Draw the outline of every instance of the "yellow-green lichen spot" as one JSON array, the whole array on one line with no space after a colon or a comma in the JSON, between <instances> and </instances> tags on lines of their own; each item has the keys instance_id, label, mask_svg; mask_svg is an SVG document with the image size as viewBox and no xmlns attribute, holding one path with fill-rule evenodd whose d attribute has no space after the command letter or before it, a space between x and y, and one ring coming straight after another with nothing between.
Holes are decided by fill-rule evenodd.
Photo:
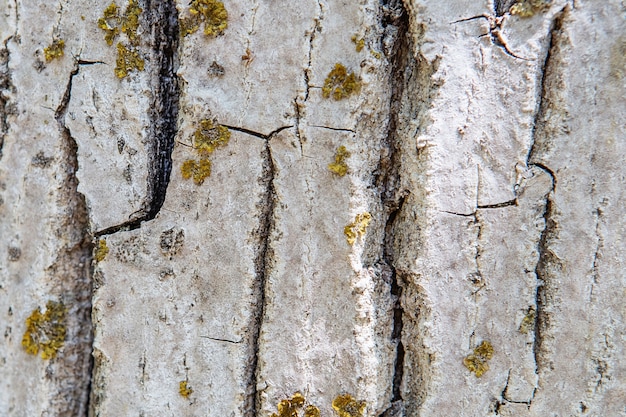
<instances>
[{"instance_id":1,"label":"yellow-green lichen spot","mask_svg":"<svg viewBox=\"0 0 626 417\"><path fill-rule=\"evenodd\" d=\"M372 218L370 213L365 212L356 215L354 221L344 227L344 234L348 243L348 244L352 245L356 242L357 238L364 236L367 228Z\"/></svg>"},{"instance_id":2,"label":"yellow-green lichen spot","mask_svg":"<svg viewBox=\"0 0 626 417\"><path fill-rule=\"evenodd\" d=\"M44 56L47 63L55 59L62 58L64 55L65 42L61 39L57 39L52 42L53 43L44 49Z\"/></svg>"},{"instance_id":3,"label":"yellow-green lichen spot","mask_svg":"<svg viewBox=\"0 0 626 417\"><path fill-rule=\"evenodd\" d=\"M334 162L328 165L328 169L335 174L341 177L346 175L348 171L348 166L345 160L350 157L350 153L345 146L339 146L336 151L334 158Z\"/></svg>"},{"instance_id":4,"label":"yellow-green lichen spot","mask_svg":"<svg viewBox=\"0 0 626 417\"><path fill-rule=\"evenodd\" d=\"M228 13L222 2L217 0L192 0L190 6L188 16L180 19L180 33L183 37L196 32L204 24L204 34L209 37L216 36L222 34L228 25Z\"/></svg>"},{"instance_id":5,"label":"yellow-green lichen spot","mask_svg":"<svg viewBox=\"0 0 626 417\"><path fill-rule=\"evenodd\" d=\"M349 72L343 64L337 63L325 79L324 85L322 88L322 95L324 98L328 98L332 96L335 100L340 100L360 91L360 81L354 72Z\"/></svg>"},{"instance_id":6,"label":"yellow-green lichen spot","mask_svg":"<svg viewBox=\"0 0 626 417\"><path fill-rule=\"evenodd\" d=\"M366 405L365 401L358 401L353 398L350 394L343 394L345 395L340 395L335 398L332 403L332 406L339 416L340 417L362 417L365 409Z\"/></svg>"},{"instance_id":7,"label":"yellow-green lichen spot","mask_svg":"<svg viewBox=\"0 0 626 417\"><path fill-rule=\"evenodd\" d=\"M54 358L59 350L63 347L66 335L66 309L62 302L47 301L45 312L41 312L40 309L35 309L25 321L26 329L22 339L22 345L26 352L33 355L37 355L40 351L42 359L49 359Z\"/></svg>"},{"instance_id":8,"label":"yellow-green lichen spot","mask_svg":"<svg viewBox=\"0 0 626 417\"><path fill-rule=\"evenodd\" d=\"M192 135L193 147L200 158L197 160L189 159L182 163L181 170L181 174L184 179L188 179L192 178L197 185L202 185L205 179L211 175L211 162L208 158L216 149L226 146L230 140L231 134L230 130L226 127L218 124L213 120L209 119L204 119L199 122L199 125Z\"/></svg>"},{"instance_id":9,"label":"yellow-green lichen spot","mask_svg":"<svg viewBox=\"0 0 626 417\"><path fill-rule=\"evenodd\" d=\"M145 62L136 49L140 42L138 34L140 16L143 10L139 6L137 0L129 0L124 13L122 15L119 8L114 2L105 8L102 16L97 23L98 27L105 32L104 38L107 44L111 47L120 34L125 34L128 42L118 41L116 47L117 51L116 66L114 70L115 75L121 79L127 77L131 71L143 71L145 66Z\"/></svg>"},{"instance_id":10,"label":"yellow-green lichen spot","mask_svg":"<svg viewBox=\"0 0 626 417\"><path fill-rule=\"evenodd\" d=\"M272 413L270 417L320 417L320 412L319 408L311 404L305 406L306 401L304 396L300 392L296 392L290 399L285 399L280 401L277 406L277 413Z\"/></svg>"},{"instance_id":11,"label":"yellow-green lichen spot","mask_svg":"<svg viewBox=\"0 0 626 417\"><path fill-rule=\"evenodd\" d=\"M464 358L463 363L465 367L476 375L476 377L481 377L485 372L489 370L489 367L487 363L493 356L494 351L493 347L489 341L483 341L480 345L474 348L473 353L469 355Z\"/></svg>"},{"instance_id":12,"label":"yellow-green lichen spot","mask_svg":"<svg viewBox=\"0 0 626 417\"><path fill-rule=\"evenodd\" d=\"M100 262L103 261L109 252L109 248L108 247L105 239L100 239L97 246L96 246L94 254L94 258L96 262Z\"/></svg>"},{"instance_id":13,"label":"yellow-green lichen spot","mask_svg":"<svg viewBox=\"0 0 626 417\"><path fill-rule=\"evenodd\" d=\"M531 17L537 13L546 9L550 6L552 0L518 0L515 4L511 6L510 11L511 14L520 16L521 17Z\"/></svg>"},{"instance_id":14,"label":"yellow-green lichen spot","mask_svg":"<svg viewBox=\"0 0 626 417\"><path fill-rule=\"evenodd\" d=\"M193 393L193 389L192 388L188 386L188 382L186 381L180 381L179 384L179 393L183 398L187 398Z\"/></svg>"}]
</instances>

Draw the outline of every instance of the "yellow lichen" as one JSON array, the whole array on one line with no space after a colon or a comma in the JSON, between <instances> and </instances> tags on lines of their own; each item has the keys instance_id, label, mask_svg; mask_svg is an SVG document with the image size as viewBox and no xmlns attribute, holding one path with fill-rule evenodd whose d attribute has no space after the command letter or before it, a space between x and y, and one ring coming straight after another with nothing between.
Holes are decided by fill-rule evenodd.
<instances>
[{"instance_id":1,"label":"yellow lichen","mask_svg":"<svg viewBox=\"0 0 626 417\"><path fill-rule=\"evenodd\" d=\"M347 394L343 395L339 395L333 400L332 405L333 409L338 413L339 417L362 417L366 406L366 403L363 401L358 401L354 399L351 395Z\"/></svg>"},{"instance_id":2,"label":"yellow lichen","mask_svg":"<svg viewBox=\"0 0 626 417\"><path fill-rule=\"evenodd\" d=\"M299 392L293 394L292 399L286 399L282 400L278 403L277 408L278 413L273 413L270 417L298 417L299 410L304 406L305 400L304 396Z\"/></svg>"},{"instance_id":3,"label":"yellow lichen","mask_svg":"<svg viewBox=\"0 0 626 417\"><path fill-rule=\"evenodd\" d=\"M208 119L200 120L200 126L194 131L192 139L193 139L194 147L200 155L206 155L211 154L216 149L227 145L231 135L229 129L224 126L217 124L212 120Z\"/></svg>"},{"instance_id":4,"label":"yellow lichen","mask_svg":"<svg viewBox=\"0 0 626 417\"><path fill-rule=\"evenodd\" d=\"M136 45L138 44L139 40L137 35L137 31L139 27L139 17L143 10L139 6L136 0L129 0L124 16L121 22L121 31L127 35L131 44Z\"/></svg>"},{"instance_id":5,"label":"yellow lichen","mask_svg":"<svg viewBox=\"0 0 626 417\"><path fill-rule=\"evenodd\" d=\"M55 59L63 57L64 55L65 42L61 39L57 39L59 40L54 40L52 44L45 48L44 49L44 56L47 63Z\"/></svg>"},{"instance_id":6,"label":"yellow lichen","mask_svg":"<svg viewBox=\"0 0 626 417\"><path fill-rule=\"evenodd\" d=\"M192 160L188 160L183 163L181 167L181 172L184 179L188 179L193 178L194 182L198 185L202 185L205 179L210 176L211 172L211 162L207 159L201 159L198 161Z\"/></svg>"},{"instance_id":7,"label":"yellow lichen","mask_svg":"<svg viewBox=\"0 0 626 417\"><path fill-rule=\"evenodd\" d=\"M181 36L186 36L195 32L199 29L201 25L204 25L204 34L207 36L216 36L222 34L227 27L228 13L224 6L223 2L216 0L192 0L189 11L189 16L180 20L180 32Z\"/></svg>"},{"instance_id":8,"label":"yellow lichen","mask_svg":"<svg viewBox=\"0 0 626 417\"><path fill-rule=\"evenodd\" d=\"M365 45L365 39L363 38L358 37L358 35L354 34L351 39L355 46L357 52L361 52L363 49Z\"/></svg>"},{"instance_id":9,"label":"yellow lichen","mask_svg":"<svg viewBox=\"0 0 626 417\"><path fill-rule=\"evenodd\" d=\"M118 43L117 46L118 55L116 61L116 66L114 71L117 77L121 79L127 76L129 72L134 70L143 71L144 69L144 61L139 55L137 51L128 48L121 43Z\"/></svg>"},{"instance_id":10,"label":"yellow lichen","mask_svg":"<svg viewBox=\"0 0 626 417\"><path fill-rule=\"evenodd\" d=\"M349 73L344 65L337 63L326 78L322 90L322 94L324 98L328 98L332 95L335 100L339 100L359 91L360 89L360 82L353 72Z\"/></svg>"},{"instance_id":11,"label":"yellow lichen","mask_svg":"<svg viewBox=\"0 0 626 417\"><path fill-rule=\"evenodd\" d=\"M527 313L524 317L519 327L519 332L523 334L527 334L534 328L536 320L536 311L534 307L530 307Z\"/></svg>"},{"instance_id":12,"label":"yellow lichen","mask_svg":"<svg viewBox=\"0 0 626 417\"><path fill-rule=\"evenodd\" d=\"M179 384L179 393L182 397L187 398L193 393L193 389L190 388L187 381L180 381Z\"/></svg>"},{"instance_id":13,"label":"yellow lichen","mask_svg":"<svg viewBox=\"0 0 626 417\"><path fill-rule=\"evenodd\" d=\"M200 121L199 126L192 135L193 147L201 158L197 161L193 160L188 160L183 163L181 167L181 172L184 179L188 179L193 178L196 185L201 185L204 181L211 173L211 162L207 157L218 148L226 146L230 139L231 133L227 127L218 124L214 121L210 119L205 119Z\"/></svg>"},{"instance_id":14,"label":"yellow lichen","mask_svg":"<svg viewBox=\"0 0 626 417\"><path fill-rule=\"evenodd\" d=\"M308 405L305 409L304 413L304 417L320 417L321 415L319 408L313 405Z\"/></svg>"},{"instance_id":15,"label":"yellow lichen","mask_svg":"<svg viewBox=\"0 0 626 417\"><path fill-rule=\"evenodd\" d=\"M474 373L477 377L481 377L489 368L487 361L493 357L494 349L490 342L484 340L480 345L474 348L473 353L469 355L464 358L463 363L467 369Z\"/></svg>"},{"instance_id":16,"label":"yellow lichen","mask_svg":"<svg viewBox=\"0 0 626 417\"><path fill-rule=\"evenodd\" d=\"M365 235L367 227L371 221L371 214L366 212L355 215L355 220L351 223L344 227L344 233L349 244L352 245L356 242L357 238Z\"/></svg>"},{"instance_id":17,"label":"yellow lichen","mask_svg":"<svg viewBox=\"0 0 626 417\"><path fill-rule=\"evenodd\" d=\"M63 346L66 334L66 326L65 322L66 314L66 309L62 302L47 301L46 310L43 314L39 309L35 309L26 320L26 330L22 339L22 345L26 352L30 354L37 355L41 350L41 357L44 359L50 359L55 357L57 353Z\"/></svg>"},{"instance_id":18,"label":"yellow lichen","mask_svg":"<svg viewBox=\"0 0 626 417\"><path fill-rule=\"evenodd\" d=\"M374 58L379 59L383 58L382 57L381 53L377 51L371 50L370 49L370 53Z\"/></svg>"},{"instance_id":19,"label":"yellow lichen","mask_svg":"<svg viewBox=\"0 0 626 417\"><path fill-rule=\"evenodd\" d=\"M103 15L98 21L98 27L105 31L105 40L110 47L117 36L121 33L125 33L132 45L138 45L139 39L137 35L137 31L139 27L139 18L143 10L139 6L137 0L129 0L127 7L123 16L120 15L119 7L113 2L104 10Z\"/></svg>"},{"instance_id":20,"label":"yellow lichen","mask_svg":"<svg viewBox=\"0 0 626 417\"><path fill-rule=\"evenodd\" d=\"M520 16L521 17L530 17L539 12L549 7L552 0L518 0L515 4L511 6L510 11L511 14Z\"/></svg>"},{"instance_id":21,"label":"yellow lichen","mask_svg":"<svg viewBox=\"0 0 626 417\"><path fill-rule=\"evenodd\" d=\"M117 5L113 2L103 11L103 16L99 19L97 23L99 28L105 31L105 41L110 47L119 33L119 28L117 27L119 23L119 9Z\"/></svg>"},{"instance_id":22,"label":"yellow lichen","mask_svg":"<svg viewBox=\"0 0 626 417\"><path fill-rule=\"evenodd\" d=\"M106 255L109 253L109 249L106 243L106 239L100 239L94 253L94 258L96 262L100 262L105 259Z\"/></svg>"},{"instance_id":23,"label":"yellow lichen","mask_svg":"<svg viewBox=\"0 0 626 417\"><path fill-rule=\"evenodd\" d=\"M340 176L345 176L348 171L348 166L345 160L351 155L344 145L337 148L334 158L334 162L329 164L328 167L330 171Z\"/></svg>"}]
</instances>

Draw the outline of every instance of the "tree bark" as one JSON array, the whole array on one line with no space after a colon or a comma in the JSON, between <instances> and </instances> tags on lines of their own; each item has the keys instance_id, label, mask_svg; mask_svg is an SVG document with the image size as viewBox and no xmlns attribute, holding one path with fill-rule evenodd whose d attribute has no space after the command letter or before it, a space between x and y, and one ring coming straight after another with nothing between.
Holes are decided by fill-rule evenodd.
<instances>
[{"instance_id":1,"label":"tree bark","mask_svg":"<svg viewBox=\"0 0 626 417\"><path fill-rule=\"evenodd\" d=\"M111 2L6 0L0 4L0 323L5 334L0 349L0 416L331 416L626 416L625 240L626 72L626 8L621 1L544 0L442 1L421 0L301 1L134 0Z\"/></svg>"}]
</instances>

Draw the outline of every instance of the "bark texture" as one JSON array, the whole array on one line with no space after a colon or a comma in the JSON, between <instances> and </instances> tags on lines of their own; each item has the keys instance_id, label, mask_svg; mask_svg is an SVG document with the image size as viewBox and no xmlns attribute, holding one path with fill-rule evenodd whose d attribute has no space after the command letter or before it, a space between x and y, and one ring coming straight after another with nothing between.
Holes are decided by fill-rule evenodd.
<instances>
[{"instance_id":1,"label":"bark texture","mask_svg":"<svg viewBox=\"0 0 626 417\"><path fill-rule=\"evenodd\" d=\"M622 1L328 0L192 0L135 0L112 2L6 0L0 6L0 324L5 335L0 347L0 415L14 416L334 416L626 416L625 246L626 68L626 7ZM49 318L53 306L62 306L60 324Z\"/></svg>"}]
</instances>

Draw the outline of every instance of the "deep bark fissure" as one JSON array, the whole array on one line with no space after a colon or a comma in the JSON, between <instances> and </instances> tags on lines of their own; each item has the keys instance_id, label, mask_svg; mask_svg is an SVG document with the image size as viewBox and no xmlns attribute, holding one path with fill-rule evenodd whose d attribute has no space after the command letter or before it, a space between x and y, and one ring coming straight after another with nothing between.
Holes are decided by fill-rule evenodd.
<instances>
[{"instance_id":1,"label":"deep bark fissure","mask_svg":"<svg viewBox=\"0 0 626 417\"><path fill-rule=\"evenodd\" d=\"M553 60L558 51L557 38L561 32L567 6L565 6L555 17L552 22L547 49L546 56L540 71L541 77L539 81L539 94L537 107L531 133L532 142L528 154L526 164L540 169L550 176L552 184L551 189L546 196L545 208L543 213L544 227L541 233L538 245L538 259L535 269L536 283L535 296L535 312L534 333L532 349L535 365L535 372L538 376L542 371L544 365L542 355L544 348L544 343L549 327L549 316L547 311L549 299L550 269L554 264L558 264L558 260L550 249L550 243L555 238L557 231L557 225L555 219L556 212L553 199L557 189L557 179L554 171L542 163L535 160L537 154L540 150L538 146L540 140L548 141L549 137L543 132L541 122L545 117L550 98L549 86L547 81L553 66ZM529 404L531 404L539 388L538 384L533 391Z\"/></svg>"},{"instance_id":2,"label":"deep bark fissure","mask_svg":"<svg viewBox=\"0 0 626 417\"><path fill-rule=\"evenodd\" d=\"M406 79L406 65L409 59L410 50L408 28L408 15L401 2L393 0L383 0L380 5L383 12L381 23L386 32L389 26L394 27L393 36L393 45L388 57L391 67L392 92L390 99L390 108L389 123L384 145L388 154L382 155L375 182L381 191L381 197L386 216L383 240L382 262L389 268L391 281L390 291L393 302L393 321L391 339L396 345L392 383L392 392L391 403L383 415L403 413L402 385L404 373L404 362L405 350L402 340L404 309L402 298L402 288L407 283L400 284L401 278L396 270L394 256L394 227L398 218L398 214L402 212L408 191L398 189L400 184L400 169L401 147L398 129L400 114L400 103L404 94L404 87Z\"/></svg>"},{"instance_id":3,"label":"deep bark fissure","mask_svg":"<svg viewBox=\"0 0 626 417\"><path fill-rule=\"evenodd\" d=\"M175 1L169 0L163 2L148 0L145 5L146 11L146 18L151 29L154 47L151 52L153 60L157 63L158 72L155 76L155 90L149 113L152 121L151 142L151 150L148 170L149 174L147 188L149 200L141 215L127 222L94 232L96 237L112 234L124 230L134 230L140 227L143 222L154 219L158 214L165 200L172 167L172 154L177 128L180 94L178 79L176 74L178 63L178 41L179 37L178 16Z\"/></svg>"},{"instance_id":4,"label":"deep bark fissure","mask_svg":"<svg viewBox=\"0 0 626 417\"><path fill-rule=\"evenodd\" d=\"M8 48L8 43L12 38L11 36L5 40L3 49L0 49L0 159L2 159L3 151L4 139L9 129L8 117L10 112L10 100L9 95L13 89L9 67L10 54Z\"/></svg>"},{"instance_id":5,"label":"deep bark fissure","mask_svg":"<svg viewBox=\"0 0 626 417\"><path fill-rule=\"evenodd\" d=\"M78 60L70 74L67 86L61 101L55 112L55 116L60 132L62 141L61 148L65 153L61 165L66 176L59 200L67 207L67 215L62 221L65 236L75 242L59 253L55 262L49 269L50 274L58 277L63 293L60 297L68 299L63 301L68 307L71 324L68 324L68 332L75 332L68 336L64 352L69 357L78 357L78 365L60 368L58 378L63 378L62 374L71 372L74 382L78 374L84 379L77 381L70 389L74 394L66 409L67 415L88 416L91 384L93 336L91 315L92 278L93 274L92 261L93 246L92 241L93 237L89 229L88 211L85 198L78 190L78 180L75 173L78 169L77 142L71 135L69 128L65 124L65 118L71 95L73 79L80 69L80 65L91 65L92 63ZM63 381L59 385L63 388Z\"/></svg>"},{"instance_id":6,"label":"deep bark fissure","mask_svg":"<svg viewBox=\"0 0 626 417\"><path fill-rule=\"evenodd\" d=\"M260 337L265 311L266 281L271 269L272 249L270 245L270 235L274 226L275 196L275 188L274 184L275 170L269 138L265 141L263 175L260 180L265 189L264 197L257 206L260 212L258 229L255 234L258 236L259 246L256 257L254 261L256 278L254 289L256 304L256 310L252 315L248 333L249 361L246 371L247 388L243 412L244 417L256 417L261 407L261 399L257 387L257 383L260 379L259 359L260 355Z\"/></svg>"}]
</instances>

